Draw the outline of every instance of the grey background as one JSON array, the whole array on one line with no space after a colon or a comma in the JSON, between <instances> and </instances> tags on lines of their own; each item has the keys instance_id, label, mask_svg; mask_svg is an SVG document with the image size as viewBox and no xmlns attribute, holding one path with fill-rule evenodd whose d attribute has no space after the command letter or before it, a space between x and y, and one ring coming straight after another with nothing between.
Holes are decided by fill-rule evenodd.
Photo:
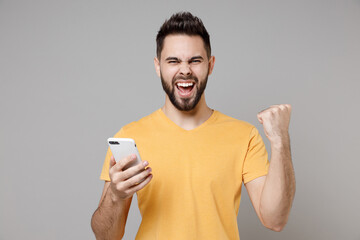
<instances>
[{"instance_id":1,"label":"grey background","mask_svg":"<svg viewBox=\"0 0 360 240\"><path fill-rule=\"evenodd\" d=\"M176 11L187 10L200 17L210 33L213 52L216 58L214 71L209 79L206 94L208 105L230 116L247 121L257 126L265 139L262 128L256 118L256 113L272 104L289 103L293 106L291 128L292 151L297 183L296 196L289 221L283 232L276 233L262 227L244 189L238 219L241 239L360 239L359 220L360 215L359 170L360 166L358 154L360 140L359 133L360 5L359 1L130 1L98 1L92 0L70 1L9 1L1 0L0 5L0 137L0 195L0 239L94 239L90 226L90 219L99 201L103 185L99 178L107 147L106 140L126 124L151 113L164 104L164 94L154 69L155 37L160 25ZM129 215L124 239L133 239L141 220L135 197Z\"/></svg>"}]
</instances>

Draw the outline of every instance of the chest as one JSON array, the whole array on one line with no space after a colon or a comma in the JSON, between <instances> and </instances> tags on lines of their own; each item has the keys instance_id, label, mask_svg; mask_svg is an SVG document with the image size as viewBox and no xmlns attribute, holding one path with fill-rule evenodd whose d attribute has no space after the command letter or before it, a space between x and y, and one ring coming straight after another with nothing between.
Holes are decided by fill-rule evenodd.
<instances>
[{"instance_id":1,"label":"chest","mask_svg":"<svg viewBox=\"0 0 360 240\"><path fill-rule=\"evenodd\" d=\"M235 140L216 137L198 138L188 138L174 137L167 139L165 136L158 140L155 136L152 140L144 139L137 139L140 154L142 159L148 161L154 177L147 187L141 190L141 194L165 194L169 195L170 193L182 194L190 192L220 191L227 185L227 189L236 191L241 185L241 179L243 160L246 153L246 146Z\"/></svg>"}]
</instances>

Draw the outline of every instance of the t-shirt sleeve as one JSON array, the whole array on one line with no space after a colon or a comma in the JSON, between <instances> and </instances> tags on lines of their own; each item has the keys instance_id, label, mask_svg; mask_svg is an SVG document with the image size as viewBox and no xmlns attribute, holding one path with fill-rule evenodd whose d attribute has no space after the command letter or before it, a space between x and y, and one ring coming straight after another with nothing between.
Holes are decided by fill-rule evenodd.
<instances>
[{"instance_id":1,"label":"t-shirt sleeve","mask_svg":"<svg viewBox=\"0 0 360 240\"><path fill-rule=\"evenodd\" d=\"M110 159L112 155L110 148L108 147L107 151L103 165L100 177L101 180L109 181L111 180L109 176ZM125 136L123 128L121 128L119 132L117 132L114 136L114 138L125 138Z\"/></svg>"},{"instance_id":2,"label":"t-shirt sleeve","mask_svg":"<svg viewBox=\"0 0 360 240\"><path fill-rule=\"evenodd\" d=\"M267 175L269 167L268 154L261 136L255 126L251 131L249 140L248 149L245 158L243 168L243 174L242 176L244 184L261 176Z\"/></svg>"}]
</instances>

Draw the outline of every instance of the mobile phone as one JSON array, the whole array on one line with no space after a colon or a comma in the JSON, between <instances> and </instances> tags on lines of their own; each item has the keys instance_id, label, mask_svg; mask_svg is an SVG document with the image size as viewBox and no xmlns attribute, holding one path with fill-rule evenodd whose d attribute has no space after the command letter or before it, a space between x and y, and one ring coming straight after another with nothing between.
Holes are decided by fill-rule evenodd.
<instances>
[{"instance_id":1,"label":"mobile phone","mask_svg":"<svg viewBox=\"0 0 360 240\"><path fill-rule=\"evenodd\" d=\"M137 159L132 161L126 165L124 166L123 170L127 170L126 169L131 167L137 165L142 162L140 156L139 152L136 146L136 144L134 140L130 138L108 138L108 144L116 162L117 162L131 154L135 154L137 157Z\"/></svg>"}]
</instances>

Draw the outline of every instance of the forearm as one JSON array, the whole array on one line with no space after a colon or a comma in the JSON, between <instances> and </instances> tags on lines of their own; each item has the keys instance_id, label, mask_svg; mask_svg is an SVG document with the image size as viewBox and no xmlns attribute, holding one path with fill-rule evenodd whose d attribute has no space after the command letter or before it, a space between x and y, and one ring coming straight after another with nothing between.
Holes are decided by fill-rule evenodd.
<instances>
[{"instance_id":1,"label":"forearm","mask_svg":"<svg viewBox=\"0 0 360 240\"><path fill-rule=\"evenodd\" d=\"M131 204L131 199L121 200L115 199L112 195L110 188L109 187L103 200L97 209L94 213L92 217L91 224L93 231L97 239L104 239L108 240L113 239L121 239L124 233L124 230L127 217L127 213L125 209L129 208L127 205Z\"/></svg>"},{"instance_id":2,"label":"forearm","mask_svg":"<svg viewBox=\"0 0 360 240\"><path fill-rule=\"evenodd\" d=\"M261 196L260 205L260 212L264 225L276 231L280 231L285 225L288 219L295 193L295 179L293 166L291 158L290 143L289 137L287 135L286 137L278 141L271 143L271 157L269 169Z\"/></svg>"}]
</instances>

